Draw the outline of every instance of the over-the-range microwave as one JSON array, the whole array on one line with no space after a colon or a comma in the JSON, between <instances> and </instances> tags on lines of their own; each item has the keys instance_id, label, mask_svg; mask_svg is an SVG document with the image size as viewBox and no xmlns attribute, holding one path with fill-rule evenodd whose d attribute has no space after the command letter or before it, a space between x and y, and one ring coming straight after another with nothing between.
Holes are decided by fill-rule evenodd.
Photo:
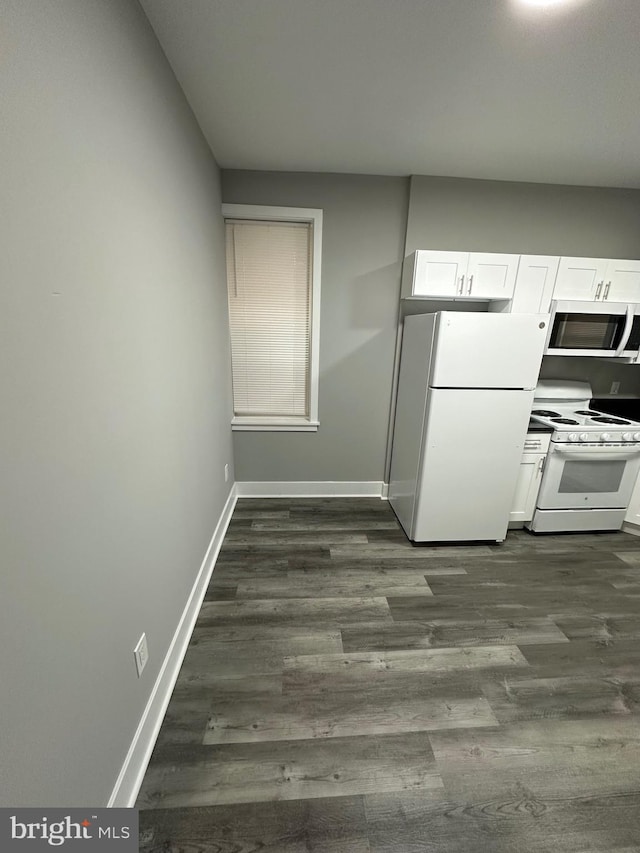
<instances>
[{"instance_id":1,"label":"over-the-range microwave","mask_svg":"<svg viewBox=\"0 0 640 853\"><path fill-rule=\"evenodd\" d=\"M640 305L633 304L572 301L553 301L551 305L551 318L545 351L546 355L579 356L593 356L609 358L619 358L627 361L640 363Z\"/></svg>"}]
</instances>

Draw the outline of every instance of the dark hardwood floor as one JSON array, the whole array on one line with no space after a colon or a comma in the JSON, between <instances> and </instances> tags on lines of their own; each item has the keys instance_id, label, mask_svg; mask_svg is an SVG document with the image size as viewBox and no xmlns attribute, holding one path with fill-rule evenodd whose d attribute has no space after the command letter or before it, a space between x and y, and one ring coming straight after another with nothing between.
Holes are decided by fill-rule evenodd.
<instances>
[{"instance_id":1,"label":"dark hardwood floor","mask_svg":"<svg viewBox=\"0 0 640 853\"><path fill-rule=\"evenodd\" d=\"M139 798L142 850L190 853L453 853L640 853L640 538L624 533L534 536L522 531L511 532L503 545L412 547L386 503L376 499L241 499L236 506Z\"/></svg>"}]
</instances>

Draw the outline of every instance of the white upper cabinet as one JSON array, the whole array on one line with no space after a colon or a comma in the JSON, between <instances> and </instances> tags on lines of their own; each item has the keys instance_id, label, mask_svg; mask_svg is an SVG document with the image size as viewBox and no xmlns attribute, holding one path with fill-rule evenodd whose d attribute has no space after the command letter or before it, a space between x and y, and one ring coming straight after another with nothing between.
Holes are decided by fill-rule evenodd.
<instances>
[{"instance_id":1,"label":"white upper cabinet","mask_svg":"<svg viewBox=\"0 0 640 853\"><path fill-rule=\"evenodd\" d=\"M511 254L470 253L464 290L466 296L472 298L503 299L509 299L513 296L518 265L519 256Z\"/></svg>"},{"instance_id":2,"label":"white upper cabinet","mask_svg":"<svg viewBox=\"0 0 640 853\"><path fill-rule=\"evenodd\" d=\"M560 262L553 299L620 302L640 302L640 261L632 260L613 260L594 258L576 258L562 257Z\"/></svg>"},{"instance_id":3,"label":"white upper cabinet","mask_svg":"<svg viewBox=\"0 0 640 853\"><path fill-rule=\"evenodd\" d=\"M407 297L480 300L499 299L509 300L513 295L519 255L418 250L405 259L403 271L402 296Z\"/></svg>"},{"instance_id":4,"label":"white upper cabinet","mask_svg":"<svg viewBox=\"0 0 640 853\"><path fill-rule=\"evenodd\" d=\"M632 260L610 260L608 262L603 289L603 300L617 302L640 302L640 261Z\"/></svg>"},{"instance_id":5,"label":"white upper cabinet","mask_svg":"<svg viewBox=\"0 0 640 853\"><path fill-rule=\"evenodd\" d=\"M594 301L602 298L608 260L597 258L580 258L562 257L560 261L553 296L554 300L573 300Z\"/></svg>"},{"instance_id":6,"label":"white upper cabinet","mask_svg":"<svg viewBox=\"0 0 640 853\"><path fill-rule=\"evenodd\" d=\"M402 279L402 298L495 302L490 311L521 313L546 313L550 311L551 300L595 301L623 303L640 303L640 260L616 260L601 258L587 258L443 251L418 250L405 258Z\"/></svg>"},{"instance_id":7,"label":"white upper cabinet","mask_svg":"<svg viewBox=\"0 0 640 853\"><path fill-rule=\"evenodd\" d=\"M426 296L452 298L459 295L468 262L468 253L442 251L429 251L425 250L416 252L405 260L405 268L403 274L403 296ZM405 272L408 276L407 283L409 292L405 292Z\"/></svg>"},{"instance_id":8,"label":"white upper cabinet","mask_svg":"<svg viewBox=\"0 0 640 853\"><path fill-rule=\"evenodd\" d=\"M549 313L560 259L558 256L522 255L519 261L515 286L514 297L510 309L512 313Z\"/></svg>"}]
</instances>

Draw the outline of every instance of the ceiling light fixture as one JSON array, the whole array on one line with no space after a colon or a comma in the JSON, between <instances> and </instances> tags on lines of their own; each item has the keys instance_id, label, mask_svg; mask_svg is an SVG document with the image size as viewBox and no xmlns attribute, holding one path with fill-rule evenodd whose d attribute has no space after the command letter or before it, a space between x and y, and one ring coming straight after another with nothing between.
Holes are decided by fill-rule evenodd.
<instances>
[{"instance_id":1,"label":"ceiling light fixture","mask_svg":"<svg viewBox=\"0 0 640 853\"><path fill-rule=\"evenodd\" d=\"M548 8L566 5L575 4L577 0L519 0L521 5L538 8Z\"/></svg>"}]
</instances>

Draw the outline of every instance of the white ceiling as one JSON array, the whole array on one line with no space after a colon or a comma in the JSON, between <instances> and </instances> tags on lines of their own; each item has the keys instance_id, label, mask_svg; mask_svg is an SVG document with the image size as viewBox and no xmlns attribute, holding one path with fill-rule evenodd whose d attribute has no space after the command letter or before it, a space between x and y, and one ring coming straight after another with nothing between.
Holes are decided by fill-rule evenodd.
<instances>
[{"instance_id":1,"label":"white ceiling","mask_svg":"<svg viewBox=\"0 0 640 853\"><path fill-rule=\"evenodd\" d=\"M227 168L404 175L417 174L640 188L640 0L571 0L563 9L525 9L518 0L140 0L150 20L220 165Z\"/></svg>"}]
</instances>

